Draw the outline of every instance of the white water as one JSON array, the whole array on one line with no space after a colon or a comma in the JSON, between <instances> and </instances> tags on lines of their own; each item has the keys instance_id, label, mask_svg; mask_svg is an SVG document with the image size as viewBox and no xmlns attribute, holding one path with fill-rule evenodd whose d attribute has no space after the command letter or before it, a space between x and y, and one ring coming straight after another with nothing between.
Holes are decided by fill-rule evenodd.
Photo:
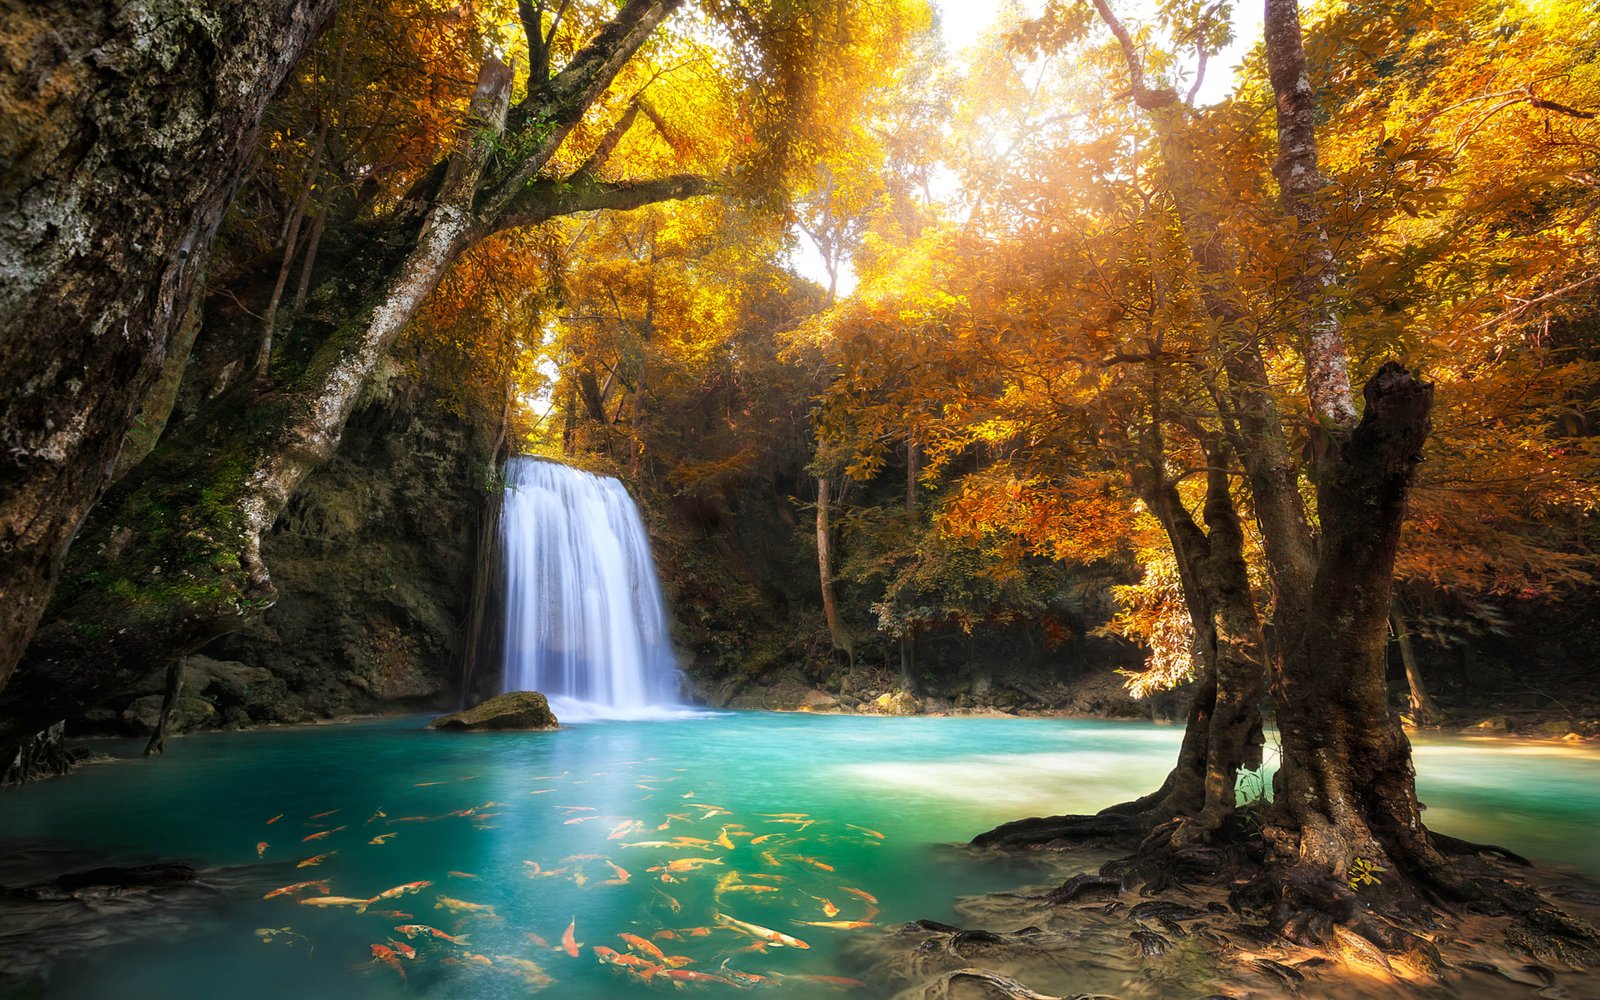
<instances>
[{"instance_id":1,"label":"white water","mask_svg":"<svg viewBox=\"0 0 1600 1000\"><path fill-rule=\"evenodd\" d=\"M679 701L680 680L647 536L635 504L621 482L536 458L514 457L509 461L501 530L507 593L503 690L537 690L547 695L558 720L637 719L683 714Z\"/></svg>"}]
</instances>

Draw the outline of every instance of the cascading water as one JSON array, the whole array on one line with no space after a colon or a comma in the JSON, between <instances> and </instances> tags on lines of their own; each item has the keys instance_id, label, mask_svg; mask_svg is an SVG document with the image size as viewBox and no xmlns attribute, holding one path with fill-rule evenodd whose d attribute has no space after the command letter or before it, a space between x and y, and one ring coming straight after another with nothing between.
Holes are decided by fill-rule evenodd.
<instances>
[{"instance_id":1,"label":"cascading water","mask_svg":"<svg viewBox=\"0 0 1600 1000\"><path fill-rule=\"evenodd\" d=\"M652 556L639 511L621 482L529 456L509 460L501 529L507 592L503 690L536 690L546 694L561 721L670 715L679 708L679 676Z\"/></svg>"}]
</instances>

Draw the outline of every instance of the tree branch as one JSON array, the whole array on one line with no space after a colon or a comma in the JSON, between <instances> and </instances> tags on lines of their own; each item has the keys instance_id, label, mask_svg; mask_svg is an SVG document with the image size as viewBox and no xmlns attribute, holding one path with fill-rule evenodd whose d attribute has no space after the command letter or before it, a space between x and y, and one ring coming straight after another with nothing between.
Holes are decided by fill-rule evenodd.
<instances>
[{"instance_id":1,"label":"tree branch","mask_svg":"<svg viewBox=\"0 0 1600 1000\"><path fill-rule=\"evenodd\" d=\"M588 211L606 210L627 211L655 203L718 194L718 183L702 175L673 175L650 180L608 183L571 179L562 182L546 181L529 186L506 210L480 222L484 235L515 228L538 225L556 218Z\"/></svg>"},{"instance_id":2,"label":"tree branch","mask_svg":"<svg viewBox=\"0 0 1600 1000\"><path fill-rule=\"evenodd\" d=\"M607 161L623 137L632 125L640 110L639 103L635 101L630 103L621 117L604 135L594 151L585 163L574 172L574 176L596 176Z\"/></svg>"}]
</instances>

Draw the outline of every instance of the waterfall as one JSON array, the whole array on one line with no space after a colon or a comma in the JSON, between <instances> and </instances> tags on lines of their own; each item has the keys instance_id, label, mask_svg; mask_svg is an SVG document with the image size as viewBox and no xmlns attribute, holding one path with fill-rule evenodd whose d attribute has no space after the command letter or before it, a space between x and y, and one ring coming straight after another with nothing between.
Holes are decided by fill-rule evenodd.
<instances>
[{"instance_id":1,"label":"waterfall","mask_svg":"<svg viewBox=\"0 0 1600 1000\"><path fill-rule=\"evenodd\" d=\"M639 511L621 482L529 456L509 460L501 532L507 577L503 690L536 690L546 694L561 721L670 715L678 707L679 677L653 560Z\"/></svg>"}]
</instances>

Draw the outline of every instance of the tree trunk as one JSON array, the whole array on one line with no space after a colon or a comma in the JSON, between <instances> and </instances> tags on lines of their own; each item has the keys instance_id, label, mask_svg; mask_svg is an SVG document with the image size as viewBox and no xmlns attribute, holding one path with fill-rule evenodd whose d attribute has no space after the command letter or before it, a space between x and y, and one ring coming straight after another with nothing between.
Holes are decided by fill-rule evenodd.
<instances>
[{"instance_id":1,"label":"tree trunk","mask_svg":"<svg viewBox=\"0 0 1600 1000\"><path fill-rule=\"evenodd\" d=\"M286 374L259 399L248 382L220 395L206 412L169 439L96 516L94 545L78 546L66 589L53 603L49 622L33 643L13 701L0 724L0 739L115 694L271 605L276 595L259 554L260 541L301 481L336 450L345 424L393 342L462 250L495 233L589 210L622 209L708 193L710 182L691 175L612 184L589 177L549 177L538 173L613 78L681 0L629 0L557 76L507 115L511 70L492 58L486 63L455 150L384 220L356 224L344 242L357 252L317 284L316 305L285 341L309 358L298 375ZM525 156L507 161L497 153L509 119ZM329 331L317 317L331 317L338 325Z\"/></svg>"},{"instance_id":2,"label":"tree trunk","mask_svg":"<svg viewBox=\"0 0 1600 1000\"><path fill-rule=\"evenodd\" d=\"M852 670L854 666L853 640L848 630L840 619L833 581L830 519L831 487L829 479L825 475L817 479L818 493L816 517L816 540L818 555L820 584L824 616L835 648L845 652Z\"/></svg>"},{"instance_id":3,"label":"tree trunk","mask_svg":"<svg viewBox=\"0 0 1600 1000\"><path fill-rule=\"evenodd\" d=\"M18 0L0 3L0 35L9 41L0 71L0 245L0 466L0 678L4 688L43 612L65 551L80 523L112 475L136 408L167 361L175 332L187 313L218 224L255 145L261 115L272 95L332 15L337 0L219 0L209 4L92 3L75 0L46 7Z\"/></svg>"},{"instance_id":4,"label":"tree trunk","mask_svg":"<svg viewBox=\"0 0 1600 1000\"><path fill-rule=\"evenodd\" d=\"M1404 611L1397 594L1391 606L1390 620L1408 682L1408 698L1412 724L1419 727L1431 725L1440 720L1442 714L1428 692L1415 655L1413 637L1405 621Z\"/></svg>"}]
</instances>

